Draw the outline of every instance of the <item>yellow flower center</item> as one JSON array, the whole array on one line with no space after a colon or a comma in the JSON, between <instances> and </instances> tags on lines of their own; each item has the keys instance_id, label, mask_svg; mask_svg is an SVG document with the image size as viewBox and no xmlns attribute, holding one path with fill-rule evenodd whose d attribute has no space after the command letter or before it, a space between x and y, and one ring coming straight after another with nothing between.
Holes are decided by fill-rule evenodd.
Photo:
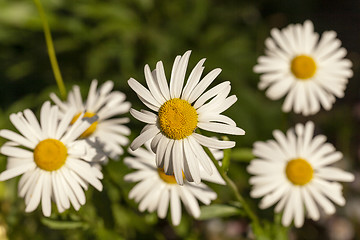
<instances>
[{"instance_id":1,"label":"yellow flower center","mask_svg":"<svg viewBox=\"0 0 360 240\"><path fill-rule=\"evenodd\" d=\"M34 160L38 167L44 170L49 171L53 171L58 169L62 167L64 164L66 160L67 156L67 149L64 144L60 141L55 139L46 139L38 143L34 150L33 154L34 156Z\"/></svg>"},{"instance_id":2,"label":"yellow flower center","mask_svg":"<svg viewBox=\"0 0 360 240\"><path fill-rule=\"evenodd\" d=\"M305 80L306 79L310 78L315 74L316 70L316 64L312 57L311 57L304 55L299 55L294 58L291 63L291 70L293 74L294 74L296 78Z\"/></svg>"},{"instance_id":3,"label":"yellow flower center","mask_svg":"<svg viewBox=\"0 0 360 240\"><path fill-rule=\"evenodd\" d=\"M158 168L158 173L160 178L165 182L169 184L177 184L176 180L174 175L169 175L165 174L164 169L162 168ZM184 173L182 173L183 177L183 179L185 178Z\"/></svg>"},{"instance_id":4,"label":"yellow flower center","mask_svg":"<svg viewBox=\"0 0 360 240\"><path fill-rule=\"evenodd\" d=\"M80 136L80 138L86 138L90 136L96 129L98 122L99 121L95 121L95 122L91 124L89 128L83 132ZM89 112L85 112L83 118L90 118L96 115L94 114L96 113ZM82 113L78 113L78 114L74 116L71 122L71 124L74 124L81 114Z\"/></svg>"},{"instance_id":5,"label":"yellow flower center","mask_svg":"<svg viewBox=\"0 0 360 240\"><path fill-rule=\"evenodd\" d=\"M311 165L305 160L301 158L297 158L297 159L290 160L287 164L286 169L286 175L289 180L290 181L295 185L304 185L311 181L313 177L313 169Z\"/></svg>"},{"instance_id":6,"label":"yellow flower center","mask_svg":"<svg viewBox=\"0 0 360 240\"><path fill-rule=\"evenodd\" d=\"M194 107L190 103L186 101L178 98L174 98L165 102L160 108L158 113L160 129L167 137L175 140L179 140L185 138L193 133L193 132L197 126L198 120L198 116L196 111Z\"/></svg>"}]
</instances>

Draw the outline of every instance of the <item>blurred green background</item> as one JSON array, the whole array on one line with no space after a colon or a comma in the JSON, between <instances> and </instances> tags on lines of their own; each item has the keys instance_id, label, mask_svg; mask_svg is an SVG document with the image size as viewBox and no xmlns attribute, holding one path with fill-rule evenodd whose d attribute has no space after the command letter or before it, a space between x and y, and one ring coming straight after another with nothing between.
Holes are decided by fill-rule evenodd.
<instances>
[{"instance_id":1,"label":"blurred green background","mask_svg":"<svg viewBox=\"0 0 360 240\"><path fill-rule=\"evenodd\" d=\"M162 60L168 77L175 57L191 49L190 69L202 58L206 58L205 73L219 66L223 70L214 84L229 80L232 84L232 91L239 99L226 113L234 119L240 127L246 130L246 136L229 137L238 142L228 174L235 180L244 196L248 198L249 187L245 170L249 158L248 153L254 141L271 139L273 129L285 130L297 123L312 120L317 124L317 132L327 135L329 141L346 156L339 166L359 176L359 159L360 85L358 76L360 59L360 1L312 0L282 0L276 1L254 0L229 0L225 1L207 0L101 0L48 0L42 2L48 18L61 71L68 90L75 84L80 85L85 97L90 81L95 78L102 82L109 79L115 82L116 89L126 93L134 108L144 108L126 83L131 76L144 84L143 66L148 63L153 70L157 61ZM70 210L60 215L55 213L49 218L43 218L40 210L25 214L23 199L17 198L17 179L0 183L0 239L203 239L247 239L250 235L247 219L232 216L201 221L195 221L184 212L181 225L175 228L165 220L158 220L155 214L139 213L135 202L127 200L127 195L133 184L126 183L121 179L130 170L118 160L104 167L104 189L101 193L91 190L87 192L87 204L78 212ZM338 99L331 111L322 111L314 116L306 118L291 113L285 114L281 112L282 101L270 101L257 87L259 76L251 72L258 56L263 54L265 39L273 27L283 28L290 23L302 23L307 19L313 20L315 31L335 30L348 52L348 57L353 63L354 76L349 82L344 99ZM37 112L43 101L47 100L51 91L58 93L48 57L40 19L34 4L31 0L0 0L0 128L13 129L8 118L8 114L30 108ZM307 221L302 229L292 231L289 236L293 239L360 239L359 225L360 221L360 179L344 187L344 193L348 203L345 207L338 207L336 215L322 218L319 222ZM217 203L226 203L233 198L225 187L210 185L220 194ZM133 131L131 138L135 137L144 125L133 118L129 125ZM258 213L266 219L272 221L273 209ZM0 157L0 172L6 168L6 158Z\"/></svg>"}]
</instances>

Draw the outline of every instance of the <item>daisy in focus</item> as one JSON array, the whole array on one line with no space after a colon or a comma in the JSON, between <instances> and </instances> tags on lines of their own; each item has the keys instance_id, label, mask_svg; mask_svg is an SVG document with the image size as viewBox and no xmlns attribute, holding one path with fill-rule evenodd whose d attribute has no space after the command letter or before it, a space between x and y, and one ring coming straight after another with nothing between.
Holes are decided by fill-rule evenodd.
<instances>
[{"instance_id":1,"label":"daisy in focus","mask_svg":"<svg viewBox=\"0 0 360 240\"><path fill-rule=\"evenodd\" d=\"M180 223L182 214L181 207L181 202L183 203L186 209L194 218L198 218L200 215L200 208L198 202L198 200L207 205L211 204L211 200L216 199L217 194L211 190L208 186L203 183L197 184L189 182L185 180L182 186L178 185L174 175L166 175L163 168L158 168L155 163L155 155L150 148L150 144L145 144L146 148L139 148L134 151L128 150L134 157L126 157L124 160L124 164L138 171L125 175L124 180L131 182L138 182L129 193L129 198L135 200L139 205L139 210L143 211L147 210L151 212L157 211L158 217L164 219L167 215L168 209L170 203L171 218L173 225L177 225ZM225 184L219 173L214 173L211 177L204 171L200 171L201 177L220 184ZM217 171L215 165L212 164L212 168L214 172Z\"/></svg>"},{"instance_id":2,"label":"daisy in focus","mask_svg":"<svg viewBox=\"0 0 360 240\"><path fill-rule=\"evenodd\" d=\"M58 211L62 212L70 207L70 203L77 211L86 201L83 189L87 190L89 183L101 192L102 184L100 180L103 176L101 172L94 166L90 165L96 151L89 146L84 140L76 140L96 119L89 118L77 120L69 127L75 113L75 109L69 109L59 122L59 111L57 106L51 106L49 100L42 105L40 116L40 124L31 110L27 109L25 111L10 115L10 121L21 134L5 129L0 130L0 136L9 140L0 149L1 154L8 156L7 169L0 174L0 181L4 181L22 175L19 182L18 189L19 196L25 198L26 212L34 211L41 202L42 207L42 211L45 216L50 216L51 212L51 198L55 201Z\"/></svg>"},{"instance_id":3,"label":"daisy in focus","mask_svg":"<svg viewBox=\"0 0 360 240\"><path fill-rule=\"evenodd\" d=\"M144 69L146 82L149 89L146 88L133 78L129 79L128 84L137 94L140 100L153 112L145 110L138 111L134 109L129 110L132 116L141 121L147 123L140 134L131 144L131 149L135 150L149 140L153 138L151 145L152 149L156 154L156 166L163 169L168 176L174 174L177 183L183 184L183 173L188 181L199 183L201 179L199 168L200 164L210 175L212 174L211 161L201 146L219 149L233 148L236 142L230 141L222 141L193 132L198 128L209 131L226 134L241 135L245 134L244 130L237 127L235 122L230 118L221 114L237 101L236 95L228 96L231 88L229 80L213 87L209 91L205 91L220 73L222 69L215 69L208 73L204 78L200 80L204 67L205 59L200 60L191 72L185 84L186 71L191 51L187 51L184 55L176 57L172 69L169 86L165 74L162 61L157 62L156 69L152 72L147 64Z\"/></svg>"},{"instance_id":4,"label":"daisy in focus","mask_svg":"<svg viewBox=\"0 0 360 240\"><path fill-rule=\"evenodd\" d=\"M263 90L267 88L266 93L267 97L273 100L277 100L286 95L282 108L283 112L289 112L292 108L295 113L300 113L306 116L317 113L320 109L320 105L326 110L330 110L335 101L335 97L342 98L349 78L354 74L351 69L352 65L350 60L344 58L347 53L346 49L341 47L341 41L336 38L336 32L332 31L324 32L319 41L319 34L314 32L314 27L312 22L308 20L302 25L298 24L294 25L292 24L281 30L275 28L271 30L271 37L266 39L265 43L266 47L266 56L259 56L258 63L254 68L254 72L263 74L260 77L259 89Z\"/></svg>"},{"instance_id":5,"label":"daisy in focus","mask_svg":"<svg viewBox=\"0 0 360 240\"><path fill-rule=\"evenodd\" d=\"M275 212L279 212L283 210L282 223L285 226L289 226L293 219L296 227L303 226L305 211L312 220L318 220L320 216L318 205L328 214L333 214L336 210L334 205L331 201L341 206L345 205L345 200L342 194L342 185L336 181L349 182L354 181L354 175L337 168L329 165L342 159L343 157L342 153L335 150L334 146L330 143L326 143L326 138L323 134L313 137L314 131L314 123L310 121L305 124L297 124L295 129L288 130L286 135L276 129L273 134L276 140L269 140L266 142L255 142L254 146L253 153L257 158L251 161L247 169L248 173L256 175L250 178L250 184L254 186L250 194L254 198L263 197L260 203L260 209L268 208L276 203Z\"/></svg>"},{"instance_id":6,"label":"daisy in focus","mask_svg":"<svg viewBox=\"0 0 360 240\"><path fill-rule=\"evenodd\" d=\"M98 120L92 124L89 128L80 135L80 138L85 139L89 139L93 142L98 142L109 157L115 160L124 153L122 146L127 145L129 141L127 137L130 133L130 129L124 125L130 121L127 117L119 118L114 118L114 116L128 113L130 108L130 103L124 101L126 97L122 92L116 91L112 91L114 83L112 81L108 81L101 85L99 89L97 89L98 81L94 79L91 83L88 95L86 102L83 102L81 95L79 86L75 85L72 91L69 92L67 101L63 102L53 93L49 94L51 98L63 114L70 108L76 108L76 112L73 117L72 122L75 122L81 113L85 112L84 117L98 116Z\"/></svg>"}]
</instances>

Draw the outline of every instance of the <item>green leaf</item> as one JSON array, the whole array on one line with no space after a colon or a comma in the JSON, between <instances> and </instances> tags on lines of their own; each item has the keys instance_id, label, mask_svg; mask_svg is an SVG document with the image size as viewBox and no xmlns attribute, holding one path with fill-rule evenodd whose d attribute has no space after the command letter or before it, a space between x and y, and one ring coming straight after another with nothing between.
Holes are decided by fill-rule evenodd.
<instances>
[{"instance_id":1,"label":"green leaf","mask_svg":"<svg viewBox=\"0 0 360 240\"><path fill-rule=\"evenodd\" d=\"M235 161L242 162L249 162L256 157L252 154L252 149L250 148L236 148L238 149L233 149L231 155L231 159Z\"/></svg>"},{"instance_id":2,"label":"green leaf","mask_svg":"<svg viewBox=\"0 0 360 240\"><path fill-rule=\"evenodd\" d=\"M226 217L238 215L242 215L244 214L243 210L233 206L221 204L215 204L207 206L202 206L201 209L201 214L199 218L197 219L202 220L204 220L214 218L222 217Z\"/></svg>"},{"instance_id":3,"label":"green leaf","mask_svg":"<svg viewBox=\"0 0 360 240\"><path fill-rule=\"evenodd\" d=\"M87 223L80 221L65 221L48 218L43 217L41 220L42 223L48 227L54 229L62 230L65 229L72 229L81 228L85 228L87 227Z\"/></svg>"}]
</instances>

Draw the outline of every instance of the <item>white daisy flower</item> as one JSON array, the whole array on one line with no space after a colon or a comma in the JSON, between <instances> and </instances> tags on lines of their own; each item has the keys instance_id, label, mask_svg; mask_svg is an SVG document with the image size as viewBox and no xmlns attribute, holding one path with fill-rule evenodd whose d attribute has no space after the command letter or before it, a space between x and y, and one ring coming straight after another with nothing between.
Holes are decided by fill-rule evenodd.
<instances>
[{"instance_id":1,"label":"white daisy flower","mask_svg":"<svg viewBox=\"0 0 360 240\"><path fill-rule=\"evenodd\" d=\"M42 105L40 116L40 124L31 110L27 109L25 111L10 115L10 121L21 134L5 129L0 130L0 136L9 140L0 149L1 154L8 156L8 160L7 169L0 174L0 181L4 181L17 176L22 175L18 187L19 196L25 198L26 212L34 211L41 201L43 214L50 217L51 211L51 198L55 201L59 212L62 212L70 207L70 202L77 211L86 201L84 192L90 184L100 191L102 190L102 184L99 179L102 179L103 175L96 167L91 165L94 152L84 140L76 140L96 119L85 118L84 120L78 119L70 128L69 125L75 113L75 109L70 109L63 116L59 122L59 111L57 106L50 106L50 102L48 101Z\"/></svg>"},{"instance_id":2,"label":"white daisy flower","mask_svg":"<svg viewBox=\"0 0 360 240\"><path fill-rule=\"evenodd\" d=\"M135 151L128 150L129 152L136 157L126 157L123 163L138 171L125 175L124 180L132 182L138 182L129 193L129 198L135 200L139 205L139 210L143 211L147 210L151 212L157 211L157 214L161 219L166 218L170 202L171 217L173 225L177 225L180 223L182 214L181 207L181 203L182 201L186 209L194 218L198 218L200 215L200 208L198 202L198 200L207 205L211 203L211 200L216 199L217 194L211 190L208 186L203 183L197 184L189 182L185 180L182 186L178 185L174 175L166 175L163 168L158 168L155 163L155 155L150 148L149 144L144 144L148 149L139 148ZM224 182L219 173L211 179L214 182L223 184ZM209 177L207 173L204 170L201 175ZM214 171L216 171L214 164L213 166Z\"/></svg>"},{"instance_id":3,"label":"white daisy flower","mask_svg":"<svg viewBox=\"0 0 360 240\"><path fill-rule=\"evenodd\" d=\"M304 115L316 114L320 109L321 104L325 110L330 110L335 101L335 97L342 98L349 78L354 74L351 69L352 65L350 60L344 58L347 53L346 49L341 47L341 41L336 38L336 32L332 31L324 32L319 41L319 34L314 32L313 22L306 20L303 25L298 24L294 25L292 24L281 30L275 28L271 30L271 37L266 39L265 43L266 47L266 56L259 56L258 63L254 68L255 73L263 73L260 77L259 89L263 90L267 88L266 93L267 97L273 100L281 99L287 93L282 109L285 113L293 109L295 113L300 113Z\"/></svg>"},{"instance_id":4,"label":"white daisy flower","mask_svg":"<svg viewBox=\"0 0 360 240\"><path fill-rule=\"evenodd\" d=\"M92 140L96 139L102 146L105 153L111 158L116 160L124 152L122 146L127 145L129 141L127 137L130 133L130 129L123 124L128 123L130 118L112 118L115 116L129 112L130 107L130 103L124 101L126 97L124 93L117 91L112 91L114 83L112 81L108 81L101 85L97 91L98 80L93 80L91 83L90 88L86 102L83 102L81 95L79 86L75 85L72 91L69 92L67 101L63 102L53 93L50 94L51 99L58 105L62 113L64 113L70 108L75 107L77 111L73 118L72 122L75 122L81 113L85 111L84 117L98 116L98 120L91 125L85 132L80 135L80 138L88 138Z\"/></svg>"},{"instance_id":5,"label":"white daisy flower","mask_svg":"<svg viewBox=\"0 0 360 240\"><path fill-rule=\"evenodd\" d=\"M237 101L236 95L228 96L231 88L229 80L217 85L204 93L205 91L220 73L222 69L214 69L200 81L201 75L204 69L203 64L205 59L200 60L190 74L184 87L186 70L191 51L187 51L183 56L177 56L173 65L169 87L164 70L163 64L160 60L156 65L156 69L152 72L147 64L144 69L146 82L150 90L148 90L133 78L129 79L128 84L135 91L142 102L155 113L145 110L138 111L131 108L130 113L137 119L148 124L143 129L141 133L131 144L131 149L135 150L147 141L153 138L151 146L156 155L156 166L164 169L167 174L174 174L178 183L183 184L183 173L188 181L200 182L199 162L211 176L212 171L209 158L201 146L219 149L233 148L236 142L230 141L220 141L194 132L196 128L219 133L239 135L245 134L244 130L237 127L235 122L230 118L221 114Z\"/></svg>"},{"instance_id":6,"label":"white daisy flower","mask_svg":"<svg viewBox=\"0 0 360 240\"><path fill-rule=\"evenodd\" d=\"M250 184L254 185L250 195L255 198L263 197L260 203L260 208L264 209L278 202L275 208L275 213L284 210L282 218L282 225L289 226L293 219L296 227L302 227L304 220L305 209L309 217L314 220L318 220L320 216L317 204L328 214L332 214L336 211L334 205L331 201L341 206L345 205L345 200L342 194L342 185L336 181L350 182L354 180L354 175L329 165L342 159L343 157L342 153L335 150L334 146L330 143L326 143L326 138L323 134L313 137L314 131L314 126L313 122L307 122L305 126L302 124L296 124L295 131L292 129L288 130L286 135L278 130L272 132L276 140L269 140L266 142L256 142L254 145L253 153L257 158L251 161L247 169L248 173L256 175L250 178Z\"/></svg>"}]
</instances>

